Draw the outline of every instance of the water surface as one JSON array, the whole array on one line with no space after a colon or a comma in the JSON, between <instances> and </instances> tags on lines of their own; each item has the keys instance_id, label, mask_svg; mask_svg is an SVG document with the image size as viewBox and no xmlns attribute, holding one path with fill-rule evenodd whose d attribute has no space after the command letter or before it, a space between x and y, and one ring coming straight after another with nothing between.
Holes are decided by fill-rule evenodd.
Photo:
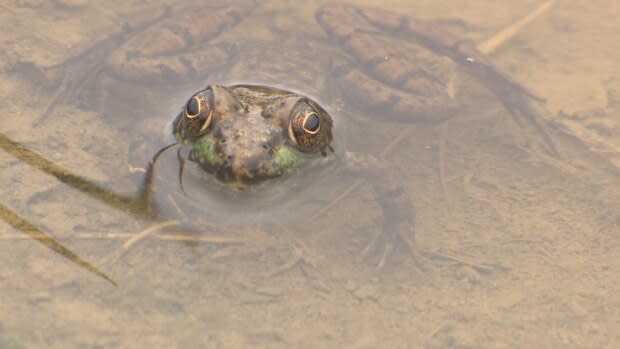
<instances>
[{"instance_id":1,"label":"water surface","mask_svg":"<svg viewBox=\"0 0 620 349\"><path fill-rule=\"evenodd\" d=\"M414 199L417 214L416 241L421 250L436 253L427 271L402 254L378 271L361 253L381 227L381 212L370 186L362 185L334 203L356 178L344 174L309 183L310 189L265 203L242 204L229 197L206 196L199 207L177 207L164 189L156 199L164 213L157 222L114 207L74 189L4 152L0 152L2 204L114 279L116 287L42 245L5 222L0 222L0 347L17 348L128 347L132 348L347 347L617 347L619 340L620 248L619 153L620 50L615 42L620 26L614 16L620 6L611 0L594 3L558 3L491 54L492 60L544 99L541 115L560 154L557 158L541 150L539 135L527 125L519 125L488 91L473 83L456 117L440 124L417 124L386 157L394 176ZM402 123L358 121L351 105L322 87L331 76L300 69L287 81L272 73L278 45L286 45L289 55L303 55L308 46L326 53L315 62L328 68L341 53L315 22L314 11L326 2L315 0L299 4L275 0L260 2L252 15L210 44L240 42L233 59L206 76L174 84L107 85L97 54L76 59L65 73L69 88L43 122L38 120L59 89L23 63L52 68L122 29L139 14L155 12L165 4L112 1L91 4L80 0L28 1L5 2L0 15L0 110L0 131L58 165L115 192L131 195L138 189L142 176L128 171L128 149L136 141L176 115L186 98L207 83L255 82L277 85L308 93L332 111L347 148L376 156L403 131ZM454 1L367 1L368 5L383 7L415 18L432 19L466 39L481 43L538 6L542 1L517 0L465 5ZM168 226L128 246L127 240L164 221ZM175 153L165 153L161 168L175 169ZM168 220L184 220L197 223L176 225ZM280 28L281 37L264 28ZM162 174L156 181L163 188L166 177ZM277 187L286 194L287 185Z\"/></svg>"}]
</instances>

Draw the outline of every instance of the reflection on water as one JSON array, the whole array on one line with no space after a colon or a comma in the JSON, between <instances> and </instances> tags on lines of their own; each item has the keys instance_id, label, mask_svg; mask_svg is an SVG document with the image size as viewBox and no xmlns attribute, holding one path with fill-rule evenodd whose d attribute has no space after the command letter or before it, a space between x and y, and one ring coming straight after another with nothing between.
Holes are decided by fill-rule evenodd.
<instances>
[{"instance_id":1,"label":"reflection on water","mask_svg":"<svg viewBox=\"0 0 620 349\"><path fill-rule=\"evenodd\" d=\"M314 17L321 0L301 5L273 0L269 3L240 0L228 5L188 1L163 8L147 3L98 4L61 0L49 4L31 1L8 4L0 19L6 36L0 47L2 73L0 178L5 195L0 203L2 257L0 301L10 316L0 316L0 344L65 348L96 343L103 347L286 347L297 346L420 347L556 346L613 346L620 338L615 328L618 276L619 225L617 123L618 52L610 42L619 28L603 5L557 3L504 39L491 57L534 91L530 95L473 53L435 38L426 46L445 55L434 58L410 43L401 19L372 10L361 19L399 27L372 36L365 26L357 40L327 38L317 20L329 22L332 35L347 34L353 22L340 11L335 18ZM209 82L227 83L250 82L286 87L315 97L336 119L336 141L341 148L376 162L384 180L394 184L401 194L378 190L373 172L347 171L351 163L308 175L293 186L287 179L274 185L274 200L239 203L245 194L220 195L201 189L196 167L189 164L185 195L178 187L178 161L174 151L164 152L151 179L146 164L166 142L165 127L189 95ZM482 43L545 2L514 1L458 6L449 1L409 3L395 0L378 5L421 19L439 18L436 24L454 35ZM397 247L379 270L370 247L387 225L415 212L390 203L411 197L416 206L416 245L424 256L423 268ZM413 93L427 97L421 105L457 103L445 122L401 123L421 107L408 98ZM112 288L74 264L119 284ZM60 257L21 235L20 230L66 258ZM446 55L462 67L455 70ZM594 32L600 40L588 40Z\"/></svg>"}]
</instances>

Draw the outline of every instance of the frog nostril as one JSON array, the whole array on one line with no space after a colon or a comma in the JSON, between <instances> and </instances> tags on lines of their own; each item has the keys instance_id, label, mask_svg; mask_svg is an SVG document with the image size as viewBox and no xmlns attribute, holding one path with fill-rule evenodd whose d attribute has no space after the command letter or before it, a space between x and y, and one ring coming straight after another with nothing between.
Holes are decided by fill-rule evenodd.
<instances>
[{"instance_id":1,"label":"frog nostril","mask_svg":"<svg viewBox=\"0 0 620 349\"><path fill-rule=\"evenodd\" d=\"M226 155L226 160L224 162L224 167L230 168L232 165L233 160L233 156L232 155L228 155L227 157Z\"/></svg>"},{"instance_id":2,"label":"frog nostril","mask_svg":"<svg viewBox=\"0 0 620 349\"><path fill-rule=\"evenodd\" d=\"M234 137L237 139L245 135L245 132L242 130L236 130L234 134Z\"/></svg>"}]
</instances>

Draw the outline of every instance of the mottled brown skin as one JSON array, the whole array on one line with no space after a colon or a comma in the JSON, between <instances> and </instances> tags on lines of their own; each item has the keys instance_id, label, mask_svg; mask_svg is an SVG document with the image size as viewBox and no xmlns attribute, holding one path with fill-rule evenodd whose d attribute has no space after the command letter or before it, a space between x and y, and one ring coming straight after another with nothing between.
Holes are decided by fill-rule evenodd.
<instances>
[{"instance_id":1,"label":"mottled brown skin","mask_svg":"<svg viewBox=\"0 0 620 349\"><path fill-rule=\"evenodd\" d=\"M329 35L338 41L351 55L355 64L341 67L335 73L346 97L352 100L365 100L364 108L372 112L390 110L392 120L408 122L423 121L437 122L452 117L458 106L451 86L457 64L448 57L439 55L411 40L401 40L397 35L401 30L401 24L405 17L377 9L368 9L347 5L334 4L322 7L316 14L317 20Z\"/></svg>"},{"instance_id":2,"label":"mottled brown skin","mask_svg":"<svg viewBox=\"0 0 620 349\"><path fill-rule=\"evenodd\" d=\"M189 1L174 9L169 16L133 36L106 59L106 72L118 80L146 83L169 84L194 78L198 76L204 77L211 71L225 67L233 57L234 44L209 45L209 41L227 29L237 25L242 19L250 14L256 5L255 0L236 0L225 2Z\"/></svg>"},{"instance_id":3,"label":"mottled brown skin","mask_svg":"<svg viewBox=\"0 0 620 349\"><path fill-rule=\"evenodd\" d=\"M317 21L329 35L342 43L347 52L353 59L333 67L333 72L327 72L332 78L329 83L337 83L340 91L352 101L363 100L365 105L359 107L367 113L391 111L390 119L404 122L425 121L438 122L453 116L458 107L453 88L453 79L457 64L446 54L437 55L431 48L420 46L418 41L404 40L395 35L397 24L405 18L386 11L336 4L322 7L316 14ZM133 36L106 59L107 78L127 82L171 84L177 82L195 80L197 76L203 80L215 71L223 71L235 62L237 51L248 45L241 37L229 42L211 42L225 30L236 25L256 7L254 0L238 0L225 5L190 4L174 10L172 15ZM432 27L421 24L417 31L427 32L429 41L446 39ZM294 80L299 73L292 69L290 79ZM307 55L318 56L322 52L303 52ZM301 70L311 70L321 68L304 66ZM317 71L316 74L325 75L326 71ZM247 80L254 81L254 77L248 75ZM361 71L372 71L370 76ZM282 52L290 50L285 47L281 47Z\"/></svg>"},{"instance_id":4,"label":"mottled brown skin","mask_svg":"<svg viewBox=\"0 0 620 349\"><path fill-rule=\"evenodd\" d=\"M133 84L144 84L173 85L200 76L206 77L209 72L225 68L235 60L236 44L209 45L209 41L226 30L236 25L253 11L256 5L255 0L232 0L224 3L190 0L173 8L156 6L156 10L135 13L128 22L105 37L93 43L90 47L68 58L63 63L47 67L38 67L27 61L18 63L12 68L16 71L21 71L31 79L55 89L43 112L34 124L35 128L53 114L57 106L63 103L76 103L91 106L96 103L100 109L104 109L106 96L111 93L120 98L125 97L130 101L140 97L133 94L135 89Z\"/></svg>"}]
</instances>

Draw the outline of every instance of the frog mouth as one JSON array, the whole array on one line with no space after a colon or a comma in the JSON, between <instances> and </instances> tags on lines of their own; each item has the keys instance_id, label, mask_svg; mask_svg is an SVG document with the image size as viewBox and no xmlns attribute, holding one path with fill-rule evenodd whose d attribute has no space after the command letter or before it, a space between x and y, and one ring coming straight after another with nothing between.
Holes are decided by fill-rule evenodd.
<instances>
[{"instance_id":1,"label":"frog mouth","mask_svg":"<svg viewBox=\"0 0 620 349\"><path fill-rule=\"evenodd\" d=\"M284 176L296 168L301 159L300 153L293 149L285 145L280 145L267 150L263 153L256 154L247 157L242 155L235 156L231 155L224 158L218 156L218 161L222 158L221 162L214 163L209 161L196 161L205 171L214 175L222 185L229 185L237 189L243 189L250 186L254 186L272 179ZM191 156L190 152L190 159L194 160ZM203 156L204 159L209 156Z\"/></svg>"},{"instance_id":2,"label":"frog mouth","mask_svg":"<svg viewBox=\"0 0 620 349\"><path fill-rule=\"evenodd\" d=\"M154 173L157 163L164 153L176 147L176 156L178 163L178 170L177 174L179 187L184 194L186 194L183 181L187 159L199 165L204 171L213 175L219 183L236 189L244 189L249 186L261 183L273 178L282 177L296 168L303 159L303 155L293 149L284 145L277 146L271 149L267 157L258 156L247 159L238 159L234 157L224 159L218 154L217 143L213 138L205 137L202 141L190 147L183 143L175 142L164 146L155 153L150 160L143 185L149 188L152 184Z\"/></svg>"}]
</instances>

